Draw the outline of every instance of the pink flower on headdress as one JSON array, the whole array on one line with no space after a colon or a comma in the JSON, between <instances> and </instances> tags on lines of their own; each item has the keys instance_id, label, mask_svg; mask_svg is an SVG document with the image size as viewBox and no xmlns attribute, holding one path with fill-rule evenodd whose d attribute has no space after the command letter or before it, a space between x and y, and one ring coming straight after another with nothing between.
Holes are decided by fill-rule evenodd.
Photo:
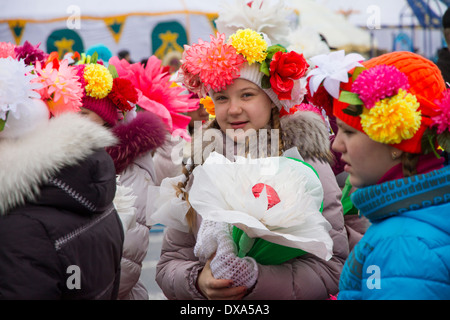
<instances>
[{"instance_id":1,"label":"pink flower on headdress","mask_svg":"<svg viewBox=\"0 0 450 320\"><path fill-rule=\"evenodd\" d=\"M406 75L393 66L379 65L361 72L352 85L352 92L358 94L360 99L362 100L366 108L370 109L370 108L374 107L375 103L383 99L397 95L400 89L407 90L410 86Z\"/></svg>"},{"instance_id":2,"label":"pink flower on headdress","mask_svg":"<svg viewBox=\"0 0 450 320\"><path fill-rule=\"evenodd\" d=\"M78 80L77 71L71 66L69 66L67 60L62 60L58 70L53 68L53 62L48 63L43 69L41 63L37 60L35 70L38 77L32 80L33 82L40 83L44 86L41 89L37 90L40 94L42 99L47 103L50 111L53 115L58 115L64 112L77 112L82 105L81 101L83 90L79 81Z\"/></svg>"},{"instance_id":3,"label":"pink flower on headdress","mask_svg":"<svg viewBox=\"0 0 450 320\"><path fill-rule=\"evenodd\" d=\"M198 44L194 44L191 46L185 46L182 62L185 67L183 70L185 80L188 80L190 86L194 85L196 79L195 76L199 77L202 84L197 87L193 92L197 93L211 90L218 91L225 89L227 85L231 84L239 75L239 67L246 61L244 57L238 53L234 47L225 43L225 34L217 33L217 37L210 35L211 42L205 42L200 39ZM203 91L201 85L205 87Z\"/></svg>"},{"instance_id":4,"label":"pink flower on headdress","mask_svg":"<svg viewBox=\"0 0 450 320\"><path fill-rule=\"evenodd\" d=\"M196 110L198 107L198 101L191 99L189 95L181 93L186 89L179 87L172 87L172 82L168 73L164 71L160 60L155 56L150 56L145 67L139 63L130 64L125 60L121 60L117 57L112 57L109 61L109 65L114 65L120 78L129 79L136 89L138 94L137 104L138 106L159 116L167 126L169 132L174 136L178 135L190 142L190 137L186 130L191 118L182 113Z\"/></svg>"},{"instance_id":5,"label":"pink flower on headdress","mask_svg":"<svg viewBox=\"0 0 450 320\"><path fill-rule=\"evenodd\" d=\"M5 58L9 57L16 58L15 50L14 50L16 46L15 45L8 42L0 42L0 58Z\"/></svg>"},{"instance_id":6,"label":"pink flower on headdress","mask_svg":"<svg viewBox=\"0 0 450 320\"><path fill-rule=\"evenodd\" d=\"M444 97L437 103L440 107L440 114L434 117L432 117L432 121L433 121L431 126L436 126L437 128L437 133L441 135L444 131L449 130L450 132L450 89L447 89L444 93Z\"/></svg>"}]
</instances>

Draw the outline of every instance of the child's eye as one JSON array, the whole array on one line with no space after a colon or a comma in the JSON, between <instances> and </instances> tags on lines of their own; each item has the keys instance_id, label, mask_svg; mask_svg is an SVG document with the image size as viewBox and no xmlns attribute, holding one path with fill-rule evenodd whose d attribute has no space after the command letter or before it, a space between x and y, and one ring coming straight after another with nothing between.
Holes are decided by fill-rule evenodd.
<instances>
[{"instance_id":1,"label":"child's eye","mask_svg":"<svg viewBox=\"0 0 450 320\"><path fill-rule=\"evenodd\" d=\"M226 96L217 96L213 99L217 102L221 101L222 102L228 99L227 98Z\"/></svg>"}]
</instances>

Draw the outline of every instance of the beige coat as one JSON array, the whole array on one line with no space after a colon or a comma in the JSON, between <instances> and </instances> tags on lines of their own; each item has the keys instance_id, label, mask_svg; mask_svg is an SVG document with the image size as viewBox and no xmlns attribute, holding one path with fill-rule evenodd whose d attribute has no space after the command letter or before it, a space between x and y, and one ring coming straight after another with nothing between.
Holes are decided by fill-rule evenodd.
<instances>
[{"instance_id":1,"label":"beige coat","mask_svg":"<svg viewBox=\"0 0 450 320\"><path fill-rule=\"evenodd\" d=\"M345 261L349 252L347 234L345 229L341 201L341 191L331 168L326 159L329 159L329 145L328 132L320 117L311 112L299 112L291 116L283 117L281 121L285 150L296 146L305 161L312 165L318 174L324 189L324 204L323 215L331 224L330 236L333 240L333 256L328 262L309 254L304 255L279 265L259 265L259 275L256 285L244 299L258 300L263 299L327 299L331 293L335 295L338 291L339 278ZM196 230L192 233L185 233L168 227L163 243L160 259L157 265L156 276L157 282L168 299L205 299L196 287L197 277L203 266L193 252L196 241Z\"/></svg>"}]
</instances>

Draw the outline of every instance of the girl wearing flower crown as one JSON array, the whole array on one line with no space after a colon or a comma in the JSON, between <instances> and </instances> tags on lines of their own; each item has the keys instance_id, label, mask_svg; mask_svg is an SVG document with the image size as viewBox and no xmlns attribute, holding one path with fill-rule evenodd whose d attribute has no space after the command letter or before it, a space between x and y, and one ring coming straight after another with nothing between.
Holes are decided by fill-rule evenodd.
<instances>
[{"instance_id":1,"label":"girl wearing flower crown","mask_svg":"<svg viewBox=\"0 0 450 320\"><path fill-rule=\"evenodd\" d=\"M305 90L304 78L308 65L302 55L295 52L289 52L281 45L271 45L269 37L260 30L241 28L226 39L225 34L219 33L208 42L203 41L185 48L179 75L184 86L201 97L209 95L214 103L215 118L207 129L193 136L191 161L185 168L184 174L176 185L177 193L171 200L161 200L161 208L167 208L158 218L164 219L167 228L157 269L156 279L168 299L325 299L337 292L338 279L344 262L348 254L348 244L343 221L339 187L329 164L330 154L328 131L322 117L314 112L306 111L290 112L301 104ZM277 264L262 264L250 256L240 257L232 241L228 224L205 221L190 202L191 191L196 182L195 169L203 167L211 158L226 157L232 163L237 155L254 158L287 156L288 149L318 172L320 190L323 194L323 220L319 226L330 240L330 254L326 259L307 252ZM253 1L253 5L240 8L243 12L267 9L267 2ZM267 199L267 187L259 190L253 189L256 198L259 194ZM212 251L198 242L217 244ZM221 181L224 188L239 188ZM255 135L259 141L256 145L251 143ZM168 183L167 190L173 192L173 186ZM285 183L289 183L289 178L280 178ZM223 172L218 168L217 173Z\"/></svg>"},{"instance_id":2,"label":"girl wearing flower crown","mask_svg":"<svg viewBox=\"0 0 450 320\"><path fill-rule=\"evenodd\" d=\"M361 214L373 223L349 256L341 276L339 299L450 299L450 280L448 276L450 269L450 167L445 165L445 155L450 149L450 122L449 93L437 66L425 58L411 52L393 52L372 59L355 68L349 68L350 80L335 87L339 90L334 96L333 109L339 129L332 148L342 154L342 160L346 162L345 171L350 174L350 183L359 189L352 194L352 201ZM319 69L312 77L323 73Z\"/></svg>"}]
</instances>

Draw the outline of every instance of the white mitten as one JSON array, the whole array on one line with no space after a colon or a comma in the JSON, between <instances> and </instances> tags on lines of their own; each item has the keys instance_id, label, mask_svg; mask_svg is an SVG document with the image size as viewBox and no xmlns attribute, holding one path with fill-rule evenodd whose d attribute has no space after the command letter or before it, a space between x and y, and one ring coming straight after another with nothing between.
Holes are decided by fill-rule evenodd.
<instances>
[{"instance_id":1,"label":"white mitten","mask_svg":"<svg viewBox=\"0 0 450 320\"><path fill-rule=\"evenodd\" d=\"M206 262L216 251L218 246L217 243L216 232L219 228L217 225L220 223L203 219L200 226L197 236L196 244L194 248L194 253L199 259L202 263L206 263Z\"/></svg>"},{"instance_id":2,"label":"white mitten","mask_svg":"<svg viewBox=\"0 0 450 320\"><path fill-rule=\"evenodd\" d=\"M215 234L217 243L217 249L216 254L210 265L213 276L217 279L229 279L233 280L233 287L245 286L245 287L250 288L254 285L258 277L258 264L253 258L249 257L239 258L237 255L237 247L232 238L232 225L225 223L219 224Z\"/></svg>"}]
</instances>

